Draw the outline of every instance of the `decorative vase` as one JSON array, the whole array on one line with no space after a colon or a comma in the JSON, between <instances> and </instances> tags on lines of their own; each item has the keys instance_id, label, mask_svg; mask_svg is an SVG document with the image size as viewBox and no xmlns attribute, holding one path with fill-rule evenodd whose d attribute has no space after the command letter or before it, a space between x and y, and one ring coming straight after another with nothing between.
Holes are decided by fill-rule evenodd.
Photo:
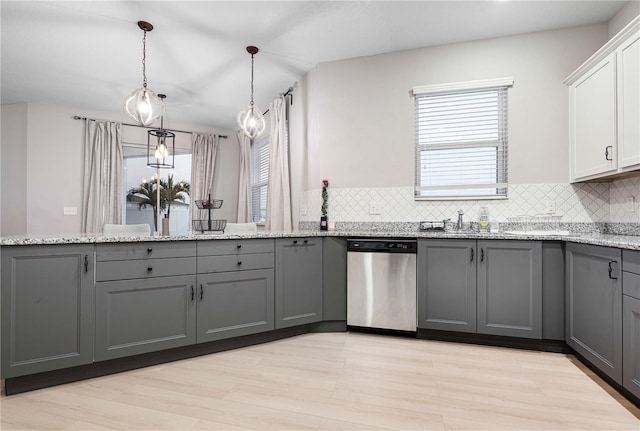
<instances>
[{"instance_id":1,"label":"decorative vase","mask_svg":"<svg viewBox=\"0 0 640 431\"><path fill-rule=\"evenodd\" d=\"M162 236L168 236L170 235L169 230L169 218L166 217L162 219Z\"/></svg>"},{"instance_id":2,"label":"decorative vase","mask_svg":"<svg viewBox=\"0 0 640 431\"><path fill-rule=\"evenodd\" d=\"M320 230L328 230L328 219L327 215L322 215L321 217L320 226Z\"/></svg>"}]
</instances>

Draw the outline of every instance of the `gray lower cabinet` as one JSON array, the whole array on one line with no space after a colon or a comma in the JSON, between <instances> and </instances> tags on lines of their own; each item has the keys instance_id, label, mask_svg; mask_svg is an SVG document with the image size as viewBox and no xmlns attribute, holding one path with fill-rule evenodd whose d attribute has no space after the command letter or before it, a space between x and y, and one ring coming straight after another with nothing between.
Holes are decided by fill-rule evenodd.
<instances>
[{"instance_id":1,"label":"gray lower cabinet","mask_svg":"<svg viewBox=\"0 0 640 431\"><path fill-rule=\"evenodd\" d=\"M196 339L196 246L194 242L190 242L97 244L96 249L95 360L99 361L158 351L193 344Z\"/></svg>"},{"instance_id":2,"label":"gray lower cabinet","mask_svg":"<svg viewBox=\"0 0 640 431\"><path fill-rule=\"evenodd\" d=\"M640 299L625 295L623 295L623 372L623 386L636 396L640 398Z\"/></svg>"},{"instance_id":3,"label":"gray lower cabinet","mask_svg":"<svg viewBox=\"0 0 640 431\"><path fill-rule=\"evenodd\" d=\"M640 398L640 251L623 250L623 318L623 386L637 397Z\"/></svg>"},{"instance_id":4,"label":"gray lower cabinet","mask_svg":"<svg viewBox=\"0 0 640 431\"><path fill-rule=\"evenodd\" d=\"M195 326L196 322L196 276L157 277L135 280L125 280L101 282L96 283L96 319L95 360L99 361L145 353L194 344L196 340Z\"/></svg>"},{"instance_id":5,"label":"gray lower cabinet","mask_svg":"<svg viewBox=\"0 0 640 431\"><path fill-rule=\"evenodd\" d=\"M478 251L477 276L478 280L477 295L477 332L485 334L542 339L542 246L540 241L518 241L480 240L477 245Z\"/></svg>"},{"instance_id":6,"label":"gray lower cabinet","mask_svg":"<svg viewBox=\"0 0 640 431\"><path fill-rule=\"evenodd\" d=\"M612 248L582 244L568 243L566 247L566 341L569 346L595 366L618 383L622 383L622 291L619 266L621 259L621 250Z\"/></svg>"},{"instance_id":7,"label":"gray lower cabinet","mask_svg":"<svg viewBox=\"0 0 640 431\"><path fill-rule=\"evenodd\" d=\"M418 328L476 333L476 240L418 240L417 266Z\"/></svg>"},{"instance_id":8,"label":"gray lower cabinet","mask_svg":"<svg viewBox=\"0 0 640 431\"><path fill-rule=\"evenodd\" d=\"M93 359L94 297L93 283L94 275L94 245L51 245L2 247L1 309L2 317L2 378L9 378L91 363Z\"/></svg>"},{"instance_id":9,"label":"gray lower cabinet","mask_svg":"<svg viewBox=\"0 0 640 431\"><path fill-rule=\"evenodd\" d=\"M542 247L542 338L548 340L565 341L565 247L563 242L557 241L543 241Z\"/></svg>"},{"instance_id":10,"label":"gray lower cabinet","mask_svg":"<svg viewBox=\"0 0 640 431\"><path fill-rule=\"evenodd\" d=\"M262 269L260 270L249 270L198 275L197 342L201 343L272 330L274 329L274 269ZM273 266L273 256L271 260Z\"/></svg>"},{"instance_id":11,"label":"gray lower cabinet","mask_svg":"<svg viewBox=\"0 0 640 431\"><path fill-rule=\"evenodd\" d=\"M323 321L346 321L347 317L347 246L345 238L324 237L323 242L323 260L322 264L323 268Z\"/></svg>"},{"instance_id":12,"label":"gray lower cabinet","mask_svg":"<svg viewBox=\"0 0 640 431\"><path fill-rule=\"evenodd\" d=\"M201 343L269 331L275 329L274 291L274 239L246 239L244 240L215 240L198 242L198 256L197 325L197 342Z\"/></svg>"},{"instance_id":13,"label":"gray lower cabinet","mask_svg":"<svg viewBox=\"0 0 640 431\"><path fill-rule=\"evenodd\" d=\"M275 305L276 329L290 327L298 325L318 322L323 320L323 265L322 238L285 238L276 240L276 264Z\"/></svg>"}]
</instances>

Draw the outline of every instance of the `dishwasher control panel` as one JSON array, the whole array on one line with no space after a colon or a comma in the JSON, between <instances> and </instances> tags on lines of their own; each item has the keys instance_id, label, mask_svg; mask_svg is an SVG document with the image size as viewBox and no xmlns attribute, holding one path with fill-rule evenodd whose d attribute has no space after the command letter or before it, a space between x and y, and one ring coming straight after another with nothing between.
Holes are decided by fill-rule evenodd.
<instances>
[{"instance_id":1,"label":"dishwasher control panel","mask_svg":"<svg viewBox=\"0 0 640 431\"><path fill-rule=\"evenodd\" d=\"M394 253L417 253L417 240L392 239L388 240L372 239L347 239L347 252L371 252Z\"/></svg>"}]
</instances>

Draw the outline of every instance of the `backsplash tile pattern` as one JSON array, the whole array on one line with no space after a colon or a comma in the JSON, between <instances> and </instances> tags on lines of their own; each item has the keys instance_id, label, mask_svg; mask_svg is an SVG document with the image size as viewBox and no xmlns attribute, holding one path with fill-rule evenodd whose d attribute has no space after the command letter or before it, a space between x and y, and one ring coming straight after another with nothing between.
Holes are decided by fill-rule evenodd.
<instances>
[{"instance_id":1,"label":"backsplash tile pattern","mask_svg":"<svg viewBox=\"0 0 640 431\"><path fill-rule=\"evenodd\" d=\"M510 184L509 199L494 200L422 201L415 201L413 195L413 187L371 188L329 188L329 220L336 222L356 221L363 222L387 222L391 221L414 222L425 220L437 220L450 219L455 221L459 208L464 211L464 222L477 221L480 207L487 206L492 221L505 222L508 217L546 213L549 201L555 204L555 215L562 215L562 222L608 222L610 215L610 185L607 183L561 184ZM320 219L321 189L307 191L301 203L307 207L307 214L301 217L301 221L316 221ZM630 189L638 184L636 180L627 185L614 187L615 193L626 196ZM370 203L379 203L380 214L370 214ZM620 222L638 221L636 213L636 220L620 217Z\"/></svg>"},{"instance_id":2,"label":"backsplash tile pattern","mask_svg":"<svg viewBox=\"0 0 640 431\"><path fill-rule=\"evenodd\" d=\"M610 210L609 221L615 223L640 223L640 177L636 177L612 182L610 188ZM633 211L627 210L627 204L626 199L633 196Z\"/></svg>"}]
</instances>

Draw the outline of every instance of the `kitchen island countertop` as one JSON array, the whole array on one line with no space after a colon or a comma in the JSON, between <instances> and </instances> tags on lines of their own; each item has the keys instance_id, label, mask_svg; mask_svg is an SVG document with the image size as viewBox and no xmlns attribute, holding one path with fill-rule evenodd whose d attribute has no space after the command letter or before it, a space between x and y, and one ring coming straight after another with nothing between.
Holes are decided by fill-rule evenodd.
<instances>
[{"instance_id":1,"label":"kitchen island countertop","mask_svg":"<svg viewBox=\"0 0 640 431\"><path fill-rule=\"evenodd\" d=\"M428 232L368 231L311 231L279 232L261 232L241 234L197 234L169 236L142 236L120 237L112 236L71 234L39 235L28 235L8 236L0 238L0 246L43 245L72 244L94 244L111 243L183 241L238 239L257 239L280 238L313 237L335 237L390 238L446 239L526 240L562 241L603 246L634 250L640 250L640 236L603 234L578 234L574 235L538 234L513 234L501 232L484 234L468 231Z\"/></svg>"}]
</instances>

